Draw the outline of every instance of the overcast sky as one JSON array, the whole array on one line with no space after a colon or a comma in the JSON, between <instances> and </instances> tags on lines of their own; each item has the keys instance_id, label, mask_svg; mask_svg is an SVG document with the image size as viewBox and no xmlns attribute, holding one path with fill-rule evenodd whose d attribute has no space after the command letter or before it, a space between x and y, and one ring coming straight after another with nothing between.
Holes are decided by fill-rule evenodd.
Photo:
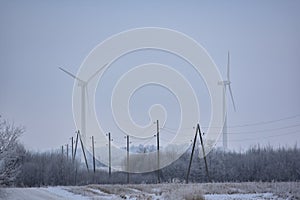
<instances>
[{"instance_id":1,"label":"overcast sky","mask_svg":"<svg viewBox=\"0 0 300 200\"><path fill-rule=\"evenodd\" d=\"M194 39L206 49L224 77L226 76L227 51L230 50L231 58L231 80L237 111L233 111L232 105L228 102L229 147L238 150L254 145L292 146L300 142L300 36L300 1L191 1L187 2L171 1L118 1L71 1L0 1L0 115L4 118L26 126L26 132L21 139L27 148L34 150L45 150L54 149L67 143L76 130L72 112L72 92L74 81L57 68L62 67L76 74L83 60L94 47L107 38L122 31L134 28L147 27L160 27L172 29L185 33ZM178 121L172 114L177 112L176 103L173 96L159 87L149 86L133 95L135 99L130 105L133 119L143 125L148 121L147 111L151 105L161 100L169 113L168 129L175 129ZM117 78L110 78L109 70L97 90L96 99L100 123L105 127L114 131L110 110L106 104L110 102L110 92ZM172 56L159 52L138 52L126 60L119 60L119 66L126 64L128 66L134 58L138 59L138 64L168 60ZM196 89L198 98L209 99L207 91L200 91L203 80L186 67L181 71ZM111 70L111 75L122 74L126 67L120 69L117 62ZM172 137L166 132L162 132L163 141ZM205 111L206 105L204 100L199 106ZM181 65L177 57L171 63ZM209 117L203 119L207 125ZM174 67L180 71L180 66Z\"/></svg>"}]
</instances>

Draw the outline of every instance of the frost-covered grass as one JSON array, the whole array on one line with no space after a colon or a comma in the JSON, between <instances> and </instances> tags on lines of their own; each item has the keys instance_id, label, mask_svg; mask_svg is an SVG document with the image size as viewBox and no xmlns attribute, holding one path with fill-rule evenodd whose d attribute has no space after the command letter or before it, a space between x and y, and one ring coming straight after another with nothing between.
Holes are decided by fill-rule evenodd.
<instances>
[{"instance_id":1,"label":"frost-covered grass","mask_svg":"<svg viewBox=\"0 0 300 200\"><path fill-rule=\"evenodd\" d=\"M272 183L256 182L245 182L243 183L222 183L182 184L178 183L166 184L139 184L117 185L91 185L73 188L72 192L83 193L87 194L90 190L99 192L94 196L111 197L114 199L167 199L178 199L182 200L184 199L188 200L215 199L213 198L221 199L226 196L226 199L236 199L236 196L240 195L239 199L300 199L300 183L296 182L276 182Z\"/></svg>"},{"instance_id":2,"label":"frost-covered grass","mask_svg":"<svg viewBox=\"0 0 300 200\"><path fill-rule=\"evenodd\" d=\"M39 197L44 197L44 199L86 199L117 200L121 199L136 200L142 199L143 200L202 200L220 199L225 200L239 199L244 200L260 200L267 199L271 200L275 199L279 200L290 199L300 199L300 182L276 182L272 183L258 182L246 182L242 183L207 183L185 184L176 183L166 184L135 184L113 185L97 185L75 186L46 187L40 188L2 188L2 192L6 192L5 197L0 195L0 199L7 199L11 200L20 199L33 199L31 200L42 199Z\"/></svg>"},{"instance_id":3,"label":"frost-covered grass","mask_svg":"<svg viewBox=\"0 0 300 200\"><path fill-rule=\"evenodd\" d=\"M282 198L296 198L300 199L300 182L245 182L241 183L212 183L200 184L203 191L207 194L238 194L259 193L272 193Z\"/></svg>"},{"instance_id":4,"label":"frost-covered grass","mask_svg":"<svg viewBox=\"0 0 300 200\"><path fill-rule=\"evenodd\" d=\"M271 200L285 200L271 193L256 193L254 194L211 194L205 195L205 200L266 200L264 199Z\"/></svg>"},{"instance_id":5,"label":"frost-covered grass","mask_svg":"<svg viewBox=\"0 0 300 200\"><path fill-rule=\"evenodd\" d=\"M76 194L80 194L89 196L93 199L107 199L108 197L111 199L144 199L149 200L164 199L169 200L167 199L180 200L203 200L204 197L202 192L196 184L191 185L179 184L142 184L138 185L131 184L127 185L93 185L74 187L69 187L68 190Z\"/></svg>"}]
</instances>

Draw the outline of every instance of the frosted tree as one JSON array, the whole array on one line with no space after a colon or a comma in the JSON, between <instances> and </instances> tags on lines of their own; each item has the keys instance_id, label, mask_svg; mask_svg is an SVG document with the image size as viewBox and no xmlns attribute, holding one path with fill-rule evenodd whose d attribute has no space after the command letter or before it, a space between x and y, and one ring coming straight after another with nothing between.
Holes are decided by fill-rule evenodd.
<instances>
[{"instance_id":1,"label":"frosted tree","mask_svg":"<svg viewBox=\"0 0 300 200\"><path fill-rule=\"evenodd\" d=\"M7 121L0 118L0 185L9 185L13 184L18 174L20 169L22 156L24 155L25 151L23 146L18 143L18 139L24 131L24 127L17 127Z\"/></svg>"}]
</instances>

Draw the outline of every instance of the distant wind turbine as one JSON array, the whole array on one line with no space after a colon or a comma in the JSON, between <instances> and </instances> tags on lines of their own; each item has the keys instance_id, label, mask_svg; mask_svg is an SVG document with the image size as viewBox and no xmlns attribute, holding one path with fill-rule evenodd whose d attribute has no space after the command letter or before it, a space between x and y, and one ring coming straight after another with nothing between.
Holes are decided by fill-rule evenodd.
<instances>
[{"instance_id":1,"label":"distant wind turbine","mask_svg":"<svg viewBox=\"0 0 300 200\"><path fill-rule=\"evenodd\" d=\"M224 121L223 132L223 148L226 149L228 148L228 144L227 137L228 139L227 133L228 135L227 128L227 119L226 102L226 87L228 87L232 102L234 110L235 112L236 110L236 108L233 96L231 87L230 74L230 54L228 50L228 55L227 72L227 80L220 81L219 84L220 86L221 84L224 88L223 93L223 117Z\"/></svg>"},{"instance_id":2,"label":"distant wind turbine","mask_svg":"<svg viewBox=\"0 0 300 200\"><path fill-rule=\"evenodd\" d=\"M87 102L89 103L89 99L87 87L89 82L103 69L108 65L106 64L103 66L98 70L86 81L83 80L71 73L64 69L60 67L58 68L70 76L75 79L79 82L78 86L81 87L81 128L80 132L84 139L85 141L86 137L86 101L85 97L87 98Z\"/></svg>"}]
</instances>

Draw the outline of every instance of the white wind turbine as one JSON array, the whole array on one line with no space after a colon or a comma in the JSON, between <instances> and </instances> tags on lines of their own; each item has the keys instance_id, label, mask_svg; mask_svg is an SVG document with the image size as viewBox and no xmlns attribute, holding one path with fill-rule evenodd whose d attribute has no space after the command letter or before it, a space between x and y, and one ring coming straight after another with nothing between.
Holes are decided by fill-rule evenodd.
<instances>
[{"instance_id":1,"label":"white wind turbine","mask_svg":"<svg viewBox=\"0 0 300 200\"><path fill-rule=\"evenodd\" d=\"M234 110L235 112L236 110L236 109L233 96L231 87L230 74L230 55L228 50L228 55L227 72L227 80L220 81L219 84L220 86L221 84L224 88L223 93L223 117L224 121L223 130L223 147L225 150L228 148L227 133L228 135L227 128L227 119L226 102L226 88L228 87L230 94Z\"/></svg>"},{"instance_id":2,"label":"white wind turbine","mask_svg":"<svg viewBox=\"0 0 300 200\"><path fill-rule=\"evenodd\" d=\"M98 70L86 81L83 80L71 73L64 69L60 67L58 68L61 70L72 77L76 80L78 81L78 86L81 87L81 127L80 134L83 136L84 142L86 138L86 101L85 97L87 98L87 102L89 103L89 99L87 87L89 82L103 69L108 65L106 64L103 66Z\"/></svg>"}]
</instances>

